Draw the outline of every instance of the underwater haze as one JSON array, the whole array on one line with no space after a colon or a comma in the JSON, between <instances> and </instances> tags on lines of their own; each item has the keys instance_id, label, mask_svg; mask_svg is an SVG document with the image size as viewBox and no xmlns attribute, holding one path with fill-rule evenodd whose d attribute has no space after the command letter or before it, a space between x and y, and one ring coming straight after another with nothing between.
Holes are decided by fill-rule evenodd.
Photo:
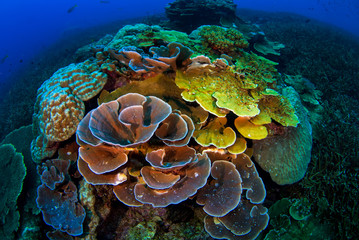
<instances>
[{"instance_id":1,"label":"underwater haze","mask_svg":"<svg viewBox=\"0 0 359 240\"><path fill-rule=\"evenodd\" d=\"M182 239L205 240L221 239L236 240L304 240L359 239L359 0L59 0L0 0L0 172L0 240L31 240L35 239L66 240L135 240L139 239L164 240Z\"/></svg>"},{"instance_id":2,"label":"underwater haze","mask_svg":"<svg viewBox=\"0 0 359 240\"><path fill-rule=\"evenodd\" d=\"M0 6L0 27L3 33L0 42L0 79L1 93L4 94L4 90L8 88L7 78L13 73L17 71L22 65L27 64L32 57L46 48L55 42L65 34L69 32L76 32L95 26L114 21L142 16L146 16L164 11L164 7L169 1L164 0L150 1L107 1L95 0L91 1L81 0L74 1L70 0L55 0L51 1L39 0L30 1L18 0L12 1L1 1Z\"/></svg>"},{"instance_id":3,"label":"underwater haze","mask_svg":"<svg viewBox=\"0 0 359 240\"><path fill-rule=\"evenodd\" d=\"M81 30L113 21L150 15L163 12L166 5L172 1L168 0L144 1L94 0L90 1L80 0L75 1L67 0L55 0L51 1L39 0L26 1L22 0L5 0L1 2L0 15L0 26L3 33L0 41L0 79L1 93L4 94L10 83L7 82L7 78L13 73L17 71L22 65L27 64L34 55L40 52L58 40L64 33L75 31L81 31ZM263 0L252 0L236 1L237 7L276 12L276 11L297 13L307 17L317 19L337 26L359 36L359 2L355 0L303 0L299 1L273 0L269 1Z\"/></svg>"}]
</instances>

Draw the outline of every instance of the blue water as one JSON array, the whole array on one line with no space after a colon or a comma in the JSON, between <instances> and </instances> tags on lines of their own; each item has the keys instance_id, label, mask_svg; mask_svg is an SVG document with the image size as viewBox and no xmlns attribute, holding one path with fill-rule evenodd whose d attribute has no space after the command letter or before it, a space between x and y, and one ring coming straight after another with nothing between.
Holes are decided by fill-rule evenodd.
<instances>
[{"instance_id":1,"label":"blue water","mask_svg":"<svg viewBox=\"0 0 359 240\"><path fill-rule=\"evenodd\" d=\"M0 93L1 95L8 86L7 79L13 73L19 71L20 67L25 64L38 53L45 49L68 32L75 31L110 22L120 20L155 14L164 12L164 8L171 0L142 1L108 0L50 0L34 0L30 1L20 0L2 0L0 4L0 28L2 33L0 43ZM328 23L332 24L359 36L359 0L353 0L266 0L234 0L239 8L246 8L269 11L280 11L296 13Z\"/></svg>"}]
</instances>

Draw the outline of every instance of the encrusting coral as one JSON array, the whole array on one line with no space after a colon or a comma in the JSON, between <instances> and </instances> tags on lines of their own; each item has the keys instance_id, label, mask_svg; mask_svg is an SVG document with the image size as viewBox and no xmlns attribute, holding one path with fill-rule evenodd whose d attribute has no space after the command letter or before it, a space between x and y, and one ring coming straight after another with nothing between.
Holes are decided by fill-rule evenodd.
<instances>
[{"instance_id":1,"label":"encrusting coral","mask_svg":"<svg viewBox=\"0 0 359 240\"><path fill-rule=\"evenodd\" d=\"M116 198L128 208L162 208L188 201L197 209L200 205L205 229L213 238L242 239L254 239L267 225L269 219L266 208L262 204L266 195L264 185L251 158L252 151L256 160L261 152L257 144L290 128L295 129L299 122L296 111L276 84L277 73L274 62L242 50L248 45L239 31L213 26L203 27L196 32L201 33L203 46L199 46L199 38L194 39L183 33L172 36L177 42L169 41L166 31L157 26L138 25L124 27L107 45L94 48L95 58L60 70L39 89L34 119L35 138L32 145L34 161L43 163L39 171L43 183L38 190L38 204L43 212L45 222L60 230L76 236L82 234L83 210L77 200L77 189L73 181L74 175L81 175L87 183L81 184L81 198L92 189L103 191L97 199L103 198L104 205ZM56 164L73 160L77 157L77 173L69 176L68 165ZM60 209L69 208L62 218L54 219L59 213L50 209L54 203L48 203L52 199ZM91 215L91 225L106 217L107 213ZM213 35L213 29L220 30L218 36ZM220 53L229 53L231 57L224 55L217 59ZM135 225L139 228L147 225L139 222ZM199 54L199 50L203 51L207 56ZM299 149L293 149L292 154L297 153ZM85 199L80 199L82 203L88 204ZM70 138L76 130L76 137ZM234 38L226 39L227 34ZM132 40L135 46L129 46ZM93 228L89 234L95 234ZM45 161L54 157L58 159ZM266 159L270 162L276 159Z\"/></svg>"}]
</instances>

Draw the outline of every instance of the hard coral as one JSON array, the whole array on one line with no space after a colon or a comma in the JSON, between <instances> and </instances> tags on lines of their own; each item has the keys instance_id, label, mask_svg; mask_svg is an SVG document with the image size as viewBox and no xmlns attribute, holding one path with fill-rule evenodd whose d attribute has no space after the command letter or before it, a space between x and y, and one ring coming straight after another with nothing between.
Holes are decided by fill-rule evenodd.
<instances>
[{"instance_id":1,"label":"hard coral","mask_svg":"<svg viewBox=\"0 0 359 240\"><path fill-rule=\"evenodd\" d=\"M122 28L117 32L112 41L107 44L105 50L112 49L120 49L127 46L143 47L143 48L162 45L167 44L171 42L179 42L187 45L189 41L189 37L186 33L175 31L170 30L166 30L161 27L157 25L151 26L144 24L137 24L135 25L127 25Z\"/></svg>"},{"instance_id":2,"label":"hard coral","mask_svg":"<svg viewBox=\"0 0 359 240\"><path fill-rule=\"evenodd\" d=\"M54 159L48 161L38 168L43 184L38 187L38 196L36 200L38 206L41 210L43 214L43 218L46 224L53 226L55 228L74 236L82 235L83 231L82 224L85 217L85 211L81 204L78 203L77 194L77 189L74 183L70 179L68 172L69 164L70 160L64 160Z\"/></svg>"},{"instance_id":3,"label":"hard coral","mask_svg":"<svg viewBox=\"0 0 359 240\"><path fill-rule=\"evenodd\" d=\"M17 200L22 190L23 186L23 181L25 177L26 173L26 169L23 157L21 153L16 152L16 150L12 144L0 144L0 173L3 178L2 182L2 186L0 189L0 212L1 216L0 235L0 239L14 239L14 234L17 230L19 226L20 215L17 208Z\"/></svg>"},{"instance_id":4,"label":"hard coral","mask_svg":"<svg viewBox=\"0 0 359 240\"><path fill-rule=\"evenodd\" d=\"M89 111L86 116L75 119L73 125L77 125L76 140L80 146L77 165L79 172L89 184L94 185L92 189L101 190L97 198L105 204L116 196L119 201L131 207L162 207L182 202L189 198L203 206L204 211L210 215L205 218L205 227L212 237L226 237L232 239L253 239L266 227L268 220L266 209L260 205L264 200L266 193L262 180L249 156L251 149L247 150L247 139L261 139L267 137L267 129L271 130L280 125L282 129L296 125L296 113L276 87L276 64L256 55L237 50L243 46L243 42L227 44L222 37L219 43L223 49L215 48L219 52L230 49L238 52L231 58L227 56L211 61L208 57L200 56L190 59L192 51L179 43L170 43L166 46L159 46L151 40L142 44L142 49L134 47L111 48L110 45L96 52L96 63L90 71L106 71L113 81L97 100L100 106ZM68 175L59 173L65 171L57 166L46 166L42 172L44 185L38 189L46 196L43 207L52 216L58 215L49 210L47 200L52 199L56 202L72 198L73 191ZM128 28L128 34L151 38L156 35L149 31L142 35L143 31ZM71 91L72 98L83 104L84 99L77 97L80 91ZM234 38L241 36L229 30L221 28L221 33L234 34ZM74 84L60 88L71 89L78 89ZM112 207L105 207L107 212L101 217L108 216ZM122 83L120 79L125 74L128 78ZM63 191L63 196L58 196L57 190ZM248 140L249 147L254 141ZM73 217L77 222L81 218ZM128 207L118 204L124 209ZM192 135L196 141L191 141ZM63 148L66 143L60 143ZM112 190L114 194L107 194Z\"/></svg>"},{"instance_id":5,"label":"hard coral","mask_svg":"<svg viewBox=\"0 0 359 240\"><path fill-rule=\"evenodd\" d=\"M167 46L153 47L150 48L150 52L153 56L151 57L143 55L136 51L136 47L127 47L121 48L118 52L112 49L108 49L111 56L134 71L138 74L149 74L150 72L157 73L162 73L167 71L172 70L172 71L187 65L191 61L189 59L193 52L188 48L179 43L171 42Z\"/></svg>"},{"instance_id":6,"label":"hard coral","mask_svg":"<svg viewBox=\"0 0 359 240\"><path fill-rule=\"evenodd\" d=\"M241 184L242 180L234 164L228 161L224 160L217 160L212 164L211 173L213 180L208 183L204 188L200 189L197 198L197 203L204 206L203 208L206 213L212 216L220 217L224 216L237 207L241 199L242 188Z\"/></svg>"},{"instance_id":7,"label":"hard coral","mask_svg":"<svg viewBox=\"0 0 359 240\"><path fill-rule=\"evenodd\" d=\"M250 240L256 239L260 232L267 227L269 219L266 208L260 205L256 205L252 204L247 201L243 200L237 207L237 208L225 216L217 218L217 217L206 216L205 220L205 228L208 233L214 238L223 239L223 238L233 240L241 239Z\"/></svg>"},{"instance_id":8,"label":"hard coral","mask_svg":"<svg viewBox=\"0 0 359 240\"><path fill-rule=\"evenodd\" d=\"M264 200L266 193L263 182L259 177L256 169L253 163L246 154L230 154L223 150L208 149L204 151L209 157L213 163L211 173L212 177L204 188L200 189L197 198L197 203L204 205L204 210L209 216L205 216L205 229L213 238L240 239L255 239L260 232L267 226L269 219L266 208L260 205ZM245 196L241 193L245 190Z\"/></svg>"},{"instance_id":9,"label":"hard coral","mask_svg":"<svg viewBox=\"0 0 359 240\"><path fill-rule=\"evenodd\" d=\"M162 173L161 167L146 167L144 160L135 148L149 141L155 132L159 140L168 145L186 145L191 137L194 129L192 120L184 114L171 113L171 106L156 97L151 96L147 97L133 92L122 96L116 100L105 103L89 113L79 124L77 132L77 140L80 145L78 164L79 171L89 183L96 185L105 184L115 185L114 191L119 200L131 206L137 206L143 203L150 203L156 206L181 201L194 194L205 182L207 174L199 174L209 168L209 162L205 168L206 158L197 156L188 146L179 147L166 147L162 156L168 155L170 159L175 156L185 157L189 153L186 166L181 174L170 175L169 165L165 164L166 172ZM145 197L150 196L156 200L156 191L142 188L146 182L150 187L154 176L165 181L166 177L174 177L172 186L171 181L160 183L162 189L165 185L172 189L181 188L188 185L199 184L198 188L187 187L183 189L183 196L179 199L172 194L180 190L170 190L165 201L157 200L152 201ZM156 159L156 154L159 150L146 153L146 159ZM179 152L184 155L173 155L172 152ZM199 178L192 179L194 173ZM174 164L176 164L177 158L173 158ZM150 151L145 145L145 152ZM141 176L136 169L141 169ZM175 184L177 178L180 185ZM180 171L177 165L175 171ZM183 165L183 160L178 162ZM162 197L167 196L163 192Z\"/></svg>"},{"instance_id":10,"label":"hard coral","mask_svg":"<svg viewBox=\"0 0 359 240\"><path fill-rule=\"evenodd\" d=\"M283 90L285 96L290 100L295 109L300 122L296 128L292 127L289 128L284 131L278 132L279 134L274 135L262 140L258 140L254 141L254 157L256 162L265 170L269 172L273 181L279 184L291 184L298 181L303 178L310 160L311 158L312 134L312 129L306 111L300 102L300 98L293 88L289 87Z\"/></svg>"},{"instance_id":11,"label":"hard coral","mask_svg":"<svg viewBox=\"0 0 359 240\"><path fill-rule=\"evenodd\" d=\"M233 145L236 139L236 135L234 131L231 127L225 127L227 120L225 117L220 117L215 119L206 126L200 129L195 131L193 137L195 138L196 142L200 144L202 146L208 146L213 145L217 147L218 148L225 148L230 146Z\"/></svg>"},{"instance_id":12,"label":"hard coral","mask_svg":"<svg viewBox=\"0 0 359 240\"><path fill-rule=\"evenodd\" d=\"M190 157L190 161L186 164L182 166L168 166L164 165L160 168L152 167L143 167L141 171L145 184L136 184L134 191L137 200L146 204L151 204L156 207L164 207L170 204L175 204L183 201L197 192L197 190L205 185L210 172L210 161L206 154L202 155L194 155ZM168 183L165 187L164 182L161 178L166 174L170 174L173 179L172 183ZM177 148L170 147L164 149L165 151L162 157L166 157L167 152L177 151ZM182 162L181 155L178 160L170 160L177 164L177 161ZM167 182L169 178L165 177L165 182ZM166 158L171 158L172 153ZM145 175L143 170L147 170ZM148 181L150 177L153 181Z\"/></svg>"},{"instance_id":13,"label":"hard coral","mask_svg":"<svg viewBox=\"0 0 359 240\"><path fill-rule=\"evenodd\" d=\"M95 62L87 61L77 64L72 64L57 71L51 78L44 82L38 91L37 101L35 106L34 121L38 122L39 132L49 141L57 142L66 140L71 137L76 130L78 124L84 115L85 110L84 101L86 101L98 94L106 82L106 75L97 70Z\"/></svg>"},{"instance_id":14,"label":"hard coral","mask_svg":"<svg viewBox=\"0 0 359 240\"><path fill-rule=\"evenodd\" d=\"M152 137L160 122L167 118L171 111L171 107L161 100L155 97L145 97L139 94L132 93L123 96L114 101L103 104L96 109L91 114L91 118L89 122L89 127L87 132L90 136L90 130L94 137L105 143L122 147L129 146L145 142ZM78 130L78 137L83 141L91 145L91 143L82 132ZM88 122L86 121L81 124L85 124Z\"/></svg>"},{"instance_id":15,"label":"hard coral","mask_svg":"<svg viewBox=\"0 0 359 240\"><path fill-rule=\"evenodd\" d=\"M218 26L212 25L205 25L207 26L202 26L197 29L195 33L199 35L203 43L203 45L211 51L213 51L219 55L222 54L234 54L244 48L247 48L249 44L241 32L233 28L226 28Z\"/></svg>"},{"instance_id":16,"label":"hard coral","mask_svg":"<svg viewBox=\"0 0 359 240\"><path fill-rule=\"evenodd\" d=\"M223 69L221 64L218 68L217 62L211 63L203 63L202 59L199 61L195 61L184 71L177 71L175 82L179 88L184 89L181 96L186 100L192 102L196 101L198 103L206 110L215 115L221 117L225 116L228 112L228 110L232 110L236 114L240 116L256 116L259 112L256 99L255 99L249 94L249 90L244 88L240 80L241 76L228 66Z\"/></svg>"}]
</instances>

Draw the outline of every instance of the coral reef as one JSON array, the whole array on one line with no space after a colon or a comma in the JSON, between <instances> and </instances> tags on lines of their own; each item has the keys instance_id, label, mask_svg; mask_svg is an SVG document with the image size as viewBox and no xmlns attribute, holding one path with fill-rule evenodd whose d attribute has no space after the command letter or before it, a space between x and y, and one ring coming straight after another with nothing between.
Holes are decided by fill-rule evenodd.
<instances>
[{"instance_id":1,"label":"coral reef","mask_svg":"<svg viewBox=\"0 0 359 240\"><path fill-rule=\"evenodd\" d=\"M35 106L35 113L34 117L38 124L40 133L44 135L48 141L58 142L66 140L76 131L77 125L84 115L85 107L83 102L90 99L100 92L100 91L106 82L106 75L94 69L94 62L87 61L79 64L73 64L59 70L48 80L44 82L38 92L37 102Z\"/></svg>"},{"instance_id":2,"label":"coral reef","mask_svg":"<svg viewBox=\"0 0 359 240\"><path fill-rule=\"evenodd\" d=\"M218 25L222 17L231 18L235 18L235 12L236 6L233 2L233 0L224 0L220 1L212 0L207 1L195 0L188 1L184 0L177 0L169 4L166 8L166 15L170 21L170 26L174 29L182 31L189 32L198 27L202 25L210 24L214 25Z\"/></svg>"},{"instance_id":3,"label":"coral reef","mask_svg":"<svg viewBox=\"0 0 359 240\"><path fill-rule=\"evenodd\" d=\"M265 187L251 158L253 151L262 153L262 149L253 146L254 139L266 139L297 127L299 120L296 111L277 85L276 63L244 50L249 44L238 30L212 26L201 27L190 37L184 33L169 31L157 26L138 25L123 27L110 42L108 38L103 45L93 48L94 57L82 63L61 69L40 88L34 118L35 138L32 145L32 154L36 162L43 162L38 168L42 183L38 190L37 203L43 214L44 221L56 229L74 236L84 234L89 238L137 238L156 239L163 229L177 228L169 224L171 206L189 207L188 213L195 226L202 222L207 232L202 237L226 238L231 239L255 239L268 223L267 208L262 205L266 196ZM49 102L43 97L62 91L67 97L59 98L64 104L69 98L79 112L75 115L65 114L72 111L71 104L65 104L62 112L56 112L62 124L57 133L55 124L48 132L46 108L39 110ZM140 213L146 215L133 221L124 219L124 216ZM77 198L78 177L85 178L79 185L80 202ZM148 211L157 214L160 219L148 216ZM268 161L280 166L271 156ZM55 238L60 232L47 233ZM80 77L74 76L75 71L83 73ZM96 81L89 89L86 83ZM75 164L70 167L70 161L77 161L75 170ZM76 87L70 84L74 80L78 81ZM293 153L300 152L294 145ZM71 136L76 128L76 138ZM167 219L161 227L161 219ZM85 219L85 212L82 203L88 213ZM178 235L180 230L173 230ZM87 90L78 91L82 87Z\"/></svg>"},{"instance_id":4,"label":"coral reef","mask_svg":"<svg viewBox=\"0 0 359 240\"><path fill-rule=\"evenodd\" d=\"M283 94L288 97L294 107L295 107L297 115L301 123L295 128L291 127L283 131L273 130L276 134L262 140L257 140L253 142L254 153L253 157L258 164L265 170L269 172L273 181L279 184L291 184L298 181L303 178L311 158L312 138L312 130L307 113L307 112L301 104L299 95L295 91L293 88L289 87L283 90Z\"/></svg>"},{"instance_id":5,"label":"coral reef","mask_svg":"<svg viewBox=\"0 0 359 240\"><path fill-rule=\"evenodd\" d=\"M219 55L224 54L231 55L238 54L238 51L249 46L247 41L241 32L234 28L226 28L218 26L210 25L207 25L199 27L190 34L190 37L194 37L202 41L202 46L208 51L213 51Z\"/></svg>"},{"instance_id":6,"label":"coral reef","mask_svg":"<svg viewBox=\"0 0 359 240\"><path fill-rule=\"evenodd\" d=\"M68 160L52 159L54 160L48 160L37 168L41 177L42 184L38 188L38 196L36 200L38 207L41 209L45 223L57 229L74 236L82 235L83 231L82 223L85 217L85 211L81 204L78 203L77 194L77 187L73 182L69 180L68 169L70 165L70 161Z\"/></svg>"},{"instance_id":7,"label":"coral reef","mask_svg":"<svg viewBox=\"0 0 359 240\"><path fill-rule=\"evenodd\" d=\"M259 239L271 240L272 239L302 239L300 238L308 239L312 238L319 239L331 239L332 234L331 225L325 222L323 223L319 221L320 220L311 214L310 209L311 203L309 203L308 199L292 199L284 198L277 201L269 208L268 213L271 219L270 224L271 229L265 236L261 235Z\"/></svg>"},{"instance_id":8,"label":"coral reef","mask_svg":"<svg viewBox=\"0 0 359 240\"><path fill-rule=\"evenodd\" d=\"M1 216L0 235L1 239L14 239L14 234L17 230L19 226L20 215L17 208L17 200L22 190L23 185L23 181L26 175L26 169L23 158L22 154L17 152L13 145L9 144L2 144L0 147L0 165L1 163L0 172L1 176L4 178L2 184L0 195L0 210Z\"/></svg>"}]
</instances>

